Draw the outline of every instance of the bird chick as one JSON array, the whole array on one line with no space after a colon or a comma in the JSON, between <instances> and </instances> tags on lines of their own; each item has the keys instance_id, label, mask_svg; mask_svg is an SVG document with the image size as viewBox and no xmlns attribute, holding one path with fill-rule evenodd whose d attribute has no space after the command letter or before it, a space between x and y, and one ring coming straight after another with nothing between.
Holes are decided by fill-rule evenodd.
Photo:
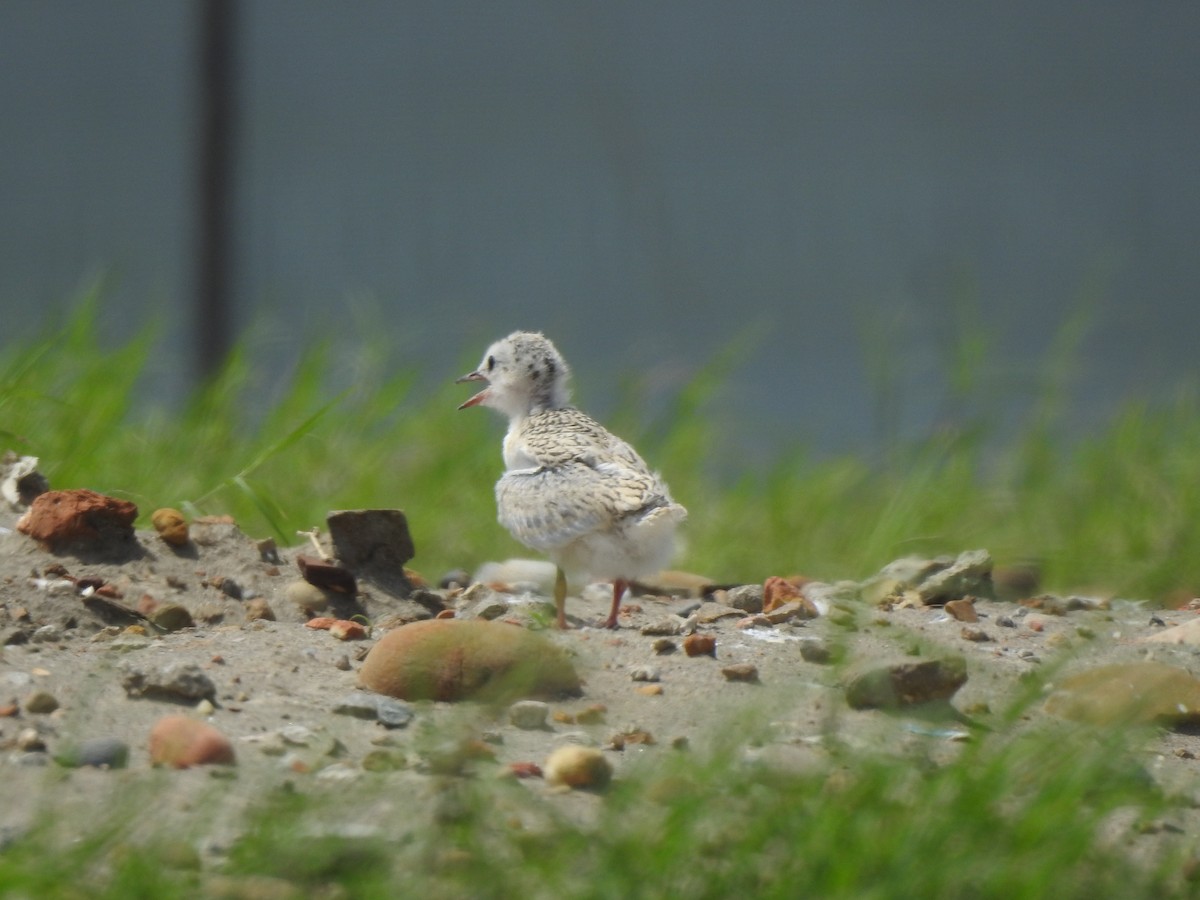
<instances>
[{"instance_id":1,"label":"bird chick","mask_svg":"<svg viewBox=\"0 0 1200 900\"><path fill-rule=\"evenodd\" d=\"M540 333L516 332L489 346L479 367L457 380L485 382L486 386L459 407L488 406L508 416L509 426L503 443L504 473L496 485L498 519L520 543L547 555L557 566L555 597L558 627L565 628L566 571L584 578L613 581L613 603L604 627L616 628L621 597L632 579L662 570L675 552L675 529L687 517L685 508L672 500L665 482L651 470L631 446L569 403L569 367L552 343Z\"/></svg>"}]
</instances>

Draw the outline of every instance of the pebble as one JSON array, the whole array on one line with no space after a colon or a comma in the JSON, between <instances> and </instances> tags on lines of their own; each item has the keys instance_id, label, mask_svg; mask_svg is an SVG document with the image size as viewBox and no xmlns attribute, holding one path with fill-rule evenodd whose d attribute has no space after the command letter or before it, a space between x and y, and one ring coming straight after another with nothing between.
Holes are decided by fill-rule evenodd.
<instances>
[{"instance_id":1,"label":"pebble","mask_svg":"<svg viewBox=\"0 0 1200 900\"><path fill-rule=\"evenodd\" d=\"M832 657L832 653L828 645L824 640L818 639L812 640L803 640L800 645L800 652L801 656L805 661L817 664L824 664L829 663Z\"/></svg>"},{"instance_id":2,"label":"pebble","mask_svg":"<svg viewBox=\"0 0 1200 900\"><path fill-rule=\"evenodd\" d=\"M315 585L303 580L297 580L289 583L284 590L284 597L302 611L312 613L324 611L328 606L330 601L325 591Z\"/></svg>"},{"instance_id":3,"label":"pebble","mask_svg":"<svg viewBox=\"0 0 1200 900\"><path fill-rule=\"evenodd\" d=\"M179 769L202 765L231 765L235 763L235 755L232 745L222 732L205 722L183 715L169 715L158 720L151 730L149 748L151 762L155 765L164 765Z\"/></svg>"},{"instance_id":4,"label":"pebble","mask_svg":"<svg viewBox=\"0 0 1200 900\"><path fill-rule=\"evenodd\" d=\"M343 696L334 707L334 712L359 718L378 721L386 727L391 728L405 727L415 716L411 706L401 700L366 691L353 691Z\"/></svg>"},{"instance_id":5,"label":"pebble","mask_svg":"<svg viewBox=\"0 0 1200 900\"><path fill-rule=\"evenodd\" d=\"M156 626L168 632L194 627L195 623L189 610L181 604L168 603L160 605L150 613L149 620Z\"/></svg>"},{"instance_id":6,"label":"pebble","mask_svg":"<svg viewBox=\"0 0 1200 900\"><path fill-rule=\"evenodd\" d=\"M683 644L685 652L689 657L693 657L705 655L715 657L716 653L716 638L710 635L693 634L684 639Z\"/></svg>"},{"instance_id":7,"label":"pebble","mask_svg":"<svg viewBox=\"0 0 1200 900\"><path fill-rule=\"evenodd\" d=\"M749 663L738 663L722 668L722 673L727 680L733 682L759 682L759 675L756 665Z\"/></svg>"},{"instance_id":8,"label":"pebble","mask_svg":"<svg viewBox=\"0 0 1200 900\"><path fill-rule=\"evenodd\" d=\"M764 589L762 584L754 584L735 587L725 592L725 605L753 614L762 612L764 604Z\"/></svg>"},{"instance_id":9,"label":"pebble","mask_svg":"<svg viewBox=\"0 0 1200 900\"><path fill-rule=\"evenodd\" d=\"M655 653L659 655L666 655L674 653L678 648L674 641L667 638L659 638L653 642L652 647Z\"/></svg>"},{"instance_id":10,"label":"pebble","mask_svg":"<svg viewBox=\"0 0 1200 900\"><path fill-rule=\"evenodd\" d=\"M990 642L992 639L984 629L976 628L964 627L961 632L961 636L964 640L981 643Z\"/></svg>"},{"instance_id":11,"label":"pebble","mask_svg":"<svg viewBox=\"0 0 1200 900\"><path fill-rule=\"evenodd\" d=\"M951 658L901 663L873 668L851 677L846 687L846 698L849 705L854 709L903 707L939 700L948 700L967 680L966 663L960 656Z\"/></svg>"},{"instance_id":12,"label":"pebble","mask_svg":"<svg viewBox=\"0 0 1200 900\"><path fill-rule=\"evenodd\" d=\"M661 675L660 670L655 667L649 666L638 666L631 670L630 675L632 680L638 682L656 682L660 681Z\"/></svg>"},{"instance_id":13,"label":"pebble","mask_svg":"<svg viewBox=\"0 0 1200 900\"><path fill-rule=\"evenodd\" d=\"M169 699L195 701L215 698L216 688L213 682L196 664L173 662L156 669L128 669L122 684L129 697L156 697Z\"/></svg>"},{"instance_id":14,"label":"pebble","mask_svg":"<svg viewBox=\"0 0 1200 900\"><path fill-rule=\"evenodd\" d=\"M549 785L573 789L597 789L605 787L612 779L612 767L601 750L569 743L558 748L551 753L542 767L545 779Z\"/></svg>"},{"instance_id":15,"label":"pebble","mask_svg":"<svg viewBox=\"0 0 1200 900\"><path fill-rule=\"evenodd\" d=\"M261 597L257 597L248 601L245 606L245 614L247 621L276 621L276 615L267 600Z\"/></svg>"},{"instance_id":16,"label":"pebble","mask_svg":"<svg viewBox=\"0 0 1200 900\"><path fill-rule=\"evenodd\" d=\"M179 547L186 545L189 538L188 526L185 518L178 510L171 508L160 508L153 513L151 517L152 524L162 540L172 546Z\"/></svg>"},{"instance_id":17,"label":"pebble","mask_svg":"<svg viewBox=\"0 0 1200 900\"><path fill-rule=\"evenodd\" d=\"M68 767L124 768L127 764L130 749L128 744L118 738L93 738L85 741L56 759L59 764Z\"/></svg>"},{"instance_id":18,"label":"pebble","mask_svg":"<svg viewBox=\"0 0 1200 900\"><path fill-rule=\"evenodd\" d=\"M790 602L802 599L802 594L800 588L789 580L779 576L769 576L763 584L763 612L770 612Z\"/></svg>"},{"instance_id":19,"label":"pebble","mask_svg":"<svg viewBox=\"0 0 1200 900\"><path fill-rule=\"evenodd\" d=\"M518 728L525 730L540 730L547 728L547 719L549 715L549 706L545 702L533 700L523 700L512 704L508 710L508 717L511 724Z\"/></svg>"},{"instance_id":20,"label":"pebble","mask_svg":"<svg viewBox=\"0 0 1200 900\"><path fill-rule=\"evenodd\" d=\"M945 612L958 621L969 623L975 623L979 621L979 617L972 600L967 598L953 600L947 601L944 606Z\"/></svg>"},{"instance_id":21,"label":"pebble","mask_svg":"<svg viewBox=\"0 0 1200 900\"><path fill-rule=\"evenodd\" d=\"M20 730L16 736L15 745L18 750L24 752L40 752L46 749L45 743L37 729L32 727Z\"/></svg>"},{"instance_id":22,"label":"pebble","mask_svg":"<svg viewBox=\"0 0 1200 900\"><path fill-rule=\"evenodd\" d=\"M53 694L45 691L35 691L26 698L23 704L25 711L35 714L48 714L53 712L59 708L59 702Z\"/></svg>"},{"instance_id":23,"label":"pebble","mask_svg":"<svg viewBox=\"0 0 1200 900\"><path fill-rule=\"evenodd\" d=\"M34 630L30 638L31 642L36 644L47 643L57 643L63 641L63 633L59 626L54 624L46 624Z\"/></svg>"},{"instance_id":24,"label":"pebble","mask_svg":"<svg viewBox=\"0 0 1200 900\"><path fill-rule=\"evenodd\" d=\"M641 634L645 636L672 636L680 634L682 630L683 619L673 616L658 619L644 626L641 630Z\"/></svg>"}]
</instances>

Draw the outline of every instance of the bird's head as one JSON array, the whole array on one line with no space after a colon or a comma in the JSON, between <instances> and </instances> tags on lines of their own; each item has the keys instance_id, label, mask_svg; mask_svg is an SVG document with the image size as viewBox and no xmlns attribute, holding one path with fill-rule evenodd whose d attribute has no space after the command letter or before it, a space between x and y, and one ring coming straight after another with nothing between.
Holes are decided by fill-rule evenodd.
<instances>
[{"instance_id":1,"label":"bird's head","mask_svg":"<svg viewBox=\"0 0 1200 900\"><path fill-rule=\"evenodd\" d=\"M460 382L483 381L487 386L461 405L459 409L480 405L496 409L511 418L518 418L539 410L565 407L569 401L568 380L569 368L551 341L538 332L516 332L492 344L487 350L479 367L456 380Z\"/></svg>"}]
</instances>

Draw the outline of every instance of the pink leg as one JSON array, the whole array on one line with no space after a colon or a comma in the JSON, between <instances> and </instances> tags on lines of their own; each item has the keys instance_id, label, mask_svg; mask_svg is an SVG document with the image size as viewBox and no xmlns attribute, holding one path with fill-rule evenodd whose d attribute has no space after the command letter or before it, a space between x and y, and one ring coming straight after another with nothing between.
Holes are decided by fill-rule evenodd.
<instances>
[{"instance_id":1,"label":"pink leg","mask_svg":"<svg viewBox=\"0 0 1200 900\"><path fill-rule=\"evenodd\" d=\"M623 579L618 579L613 582L613 600L610 614L603 626L610 629L618 629L618 622L617 622L621 599L625 592L628 586L628 582Z\"/></svg>"}]
</instances>

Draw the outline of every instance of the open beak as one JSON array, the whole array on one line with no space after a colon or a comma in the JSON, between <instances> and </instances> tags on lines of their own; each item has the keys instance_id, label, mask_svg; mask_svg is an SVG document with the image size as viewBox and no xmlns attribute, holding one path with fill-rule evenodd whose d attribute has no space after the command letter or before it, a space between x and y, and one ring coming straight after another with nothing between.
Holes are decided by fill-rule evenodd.
<instances>
[{"instance_id":1,"label":"open beak","mask_svg":"<svg viewBox=\"0 0 1200 900\"><path fill-rule=\"evenodd\" d=\"M488 392L487 387L460 405L458 408L460 410L479 405L486 397ZM462 383L476 381L487 381L486 377L477 371L475 371L459 377L455 383Z\"/></svg>"}]
</instances>

